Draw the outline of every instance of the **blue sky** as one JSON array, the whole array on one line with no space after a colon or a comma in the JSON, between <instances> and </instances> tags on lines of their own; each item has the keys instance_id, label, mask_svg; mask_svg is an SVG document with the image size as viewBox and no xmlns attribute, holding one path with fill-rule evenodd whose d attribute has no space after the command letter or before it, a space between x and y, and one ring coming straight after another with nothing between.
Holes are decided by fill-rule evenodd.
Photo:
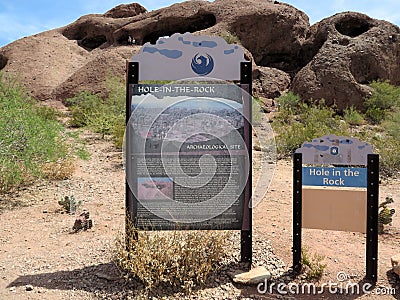
<instances>
[{"instance_id":1,"label":"blue sky","mask_svg":"<svg viewBox=\"0 0 400 300\"><path fill-rule=\"evenodd\" d=\"M71 23L83 15L91 13L103 13L119 4L135 2L131 1L122 2L118 0L70 0L66 1L44 0L0 0L0 47L20 38L66 25ZM332 0L328 2L316 0L288 0L283 2L291 4L304 12L309 16L311 24L338 12L349 11L355 11L365 13L372 17L387 20L400 26L400 0ZM149 11L183 1L164 0L137 0Z\"/></svg>"}]
</instances>

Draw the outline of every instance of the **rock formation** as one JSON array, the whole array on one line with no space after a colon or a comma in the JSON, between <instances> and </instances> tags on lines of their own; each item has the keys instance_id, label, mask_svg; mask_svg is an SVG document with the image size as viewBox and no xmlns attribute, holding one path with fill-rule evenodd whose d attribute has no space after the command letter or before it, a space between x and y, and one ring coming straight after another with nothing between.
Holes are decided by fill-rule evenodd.
<instances>
[{"instance_id":1,"label":"rock formation","mask_svg":"<svg viewBox=\"0 0 400 300\"><path fill-rule=\"evenodd\" d=\"M395 84L400 84L400 32L398 27L388 22L375 20L365 15L357 13L341 13L321 21L310 29L310 36L303 46L304 56L313 56L308 64L296 74L291 86L293 92L300 95L304 99L312 99L316 100L324 98L327 104L336 104L339 109L354 106L361 109L365 98L371 92L367 84L377 79L388 80Z\"/></svg>"},{"instance_id":2,"label":"rock formation","mask_svg":"<svg viewBox=\"0 0 400 300\"><path fill-rule=\"evenodd\" d=\"M288 88L301 96L303 100L324 98L328 104L336 104L339 109L352 105L362 108L364 99L370 90L367 84L375 79L388 79L394 84L400 84L400 31L398 27L385 21L379 21L358 13L343 13L330 17L310 27L307 15L290 5L276 1L264 0L216 0L212 2L196 0L176 4L172 6L149 12L139 4L135 3L118 6L101 15L95 14L83 16L69 25L18 40L0 49L0 71L17 74L35 98L44 100L51 99L64 100L80 91L104 94L103 80L110 74L124 77L126 60L138 51L144 42L155 43L157 39L178 32L222 36L245 47L246 56L253 61L254 94L274 99ZM137 45L128 45L128 36L134 37Z\"/></svg>"}]
</instances>

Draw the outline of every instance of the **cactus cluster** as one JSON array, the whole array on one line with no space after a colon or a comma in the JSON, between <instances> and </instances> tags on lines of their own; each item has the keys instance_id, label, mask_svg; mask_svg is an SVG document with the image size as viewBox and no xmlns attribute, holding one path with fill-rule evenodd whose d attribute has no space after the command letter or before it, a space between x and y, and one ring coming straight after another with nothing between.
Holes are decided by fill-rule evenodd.
<instances>
[{"instance_id":1,"label":"cactus cluster","mask_svg":"<svg viewBox=\"0 0 400 300\"><path fill-rule=\"evenodd\" d=\"M388 204L390 204L394 202L393 198L391 197L386 197L385 201L380 204L378 210L379 208L378 217L378 231L380 234L383 233L384 227L384 225L391 225L393 218L394 213L395 215L395 209L388 208Z\"/></svg>"},{"instance_id":2,"label":"cactus cluster","mask_svg":"<svg viewBox=\"0 0 400 300\"><path fill-rule=\"evenodd\" d=\"M82 203L81 201L77 201L73 195L69 196L64 196L59 202L58 200L58 204L64 208L67 213L74 214L78 208Z\"/></svg>"}]
</instances>

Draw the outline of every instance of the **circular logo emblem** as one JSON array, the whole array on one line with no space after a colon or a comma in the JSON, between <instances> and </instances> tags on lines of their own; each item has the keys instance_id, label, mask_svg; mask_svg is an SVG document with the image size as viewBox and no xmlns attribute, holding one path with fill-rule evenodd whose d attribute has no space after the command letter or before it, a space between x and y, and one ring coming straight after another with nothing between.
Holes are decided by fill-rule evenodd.
<instances>
[{"instance_id":1,"label":"circular logo emblem","mask_svg":"<svg viewBox=\"0 0 400 300\"><path fill-rule=\"evenodd\" d=\"M201 76L204 76L208 74L212 71L214 67L214 63L213 59L209 54L201 55L198 52L193 58L191 63L191 67L193 71L197 74Z\"/></svg>"},{"instance_id":2,"label":"circular logo emblem","mask_svg":"<svg viewBox=\"0 0 400 300\"><path fill-rule=\"evenodd\" d=\"M338 147L334 146L330 148L330 151L331 155L338 155L339 151Z\"/></svg>"}]
</instances>

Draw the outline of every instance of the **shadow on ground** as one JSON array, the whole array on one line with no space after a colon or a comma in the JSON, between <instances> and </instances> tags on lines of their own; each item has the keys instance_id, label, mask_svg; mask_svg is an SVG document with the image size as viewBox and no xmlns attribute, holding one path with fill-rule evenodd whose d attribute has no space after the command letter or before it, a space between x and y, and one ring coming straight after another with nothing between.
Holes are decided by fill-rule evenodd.
<instances>
[{"instance_id":1,"label":"shadow on ground","mask_svg":"<svg viewBox=\"0 0 400 300\"><path fill-rule=\"evenodd\" d=\"M34 287L49 289L66 290L80 290L97 294L95 295L106 299L113 295L117 295L123 298L129 296L134 296L139 295L148 297L153 296L161 297L181 294L185 294L184 290L179 287L174 287L165 284L161 284L148 289L138 280L124 278L115 265L111 261L110 263L88 266L80 269L76 269L68 271L61 271L21 276L9 284L7 288L31 285ZM207 281L204 285L196 287L191 291L195 292L202 289L214 288L230 281L226 273L221 274L217 272L209 275ZM237 269L243 267L239 262L224 266L224 268L231 269Z\"/></svg>"},{"instance_id":2,"label":"shadow on ground","mask_svg":"<svg viewBox=\"0 0 400 300\"><path fill-rule=\"evenodd\" d=\"M124 298L128 296L163 297L185 295L184 289L164 284L156 285L151 289L146 289L144 285L138 280L128 279L123 278L121 274L112 262L104 264L94 265L74 270L21 276L17 279L8 285L8 288L29 285L48 289L69 290L80 290L93 293L102 298L107 299L114 295ZM351 282L351 285L346 288L346 282L336 283L336 286L321 286L321 283L317 283L315 289L308 284L295 286L300 290L295 294L290 294L287 288L289 283L294 283L284 279L293 274L284 274L283 276L268 283L267 289L261 285L260 290L266 289L265 293L259 291L256 286L248 286L235 284L236 288L241 289L241 297L261 299L276 299L282 297L294 297L297 299L321 299L321 295L325 299L344 299L348 300L361 298L365 296L362 290L364 286L371 292L373 288L369 281L364 279L357 282ZM204 289L217 287L231 281L230 276L225 272L221 273L217 272L209 275L206 283L202 286L194 288L193 292ZM390 288L396 293L391 297L400 300L400 280L391 270L387 272L388 280L393 284L386 288ZM227 269L243 269L243 265L237 263L224 266ZM284 284L286 292L282 294L282 289L278 292L278 284ZM275 283L272 287L270 283Z\"/></svg>"},{"instance_id":3,"label":"shadow on ground","mask_svg":"<svg viewBox=\"0 0 400 300\"><path fill-rule=\"evenodd\" d=\"M391 285L391 291L389 292L393 292L396 294L392 294L393 298L399 300L400 300L400 276L396 275L393 271L392 269L391 269L386 272L386 274L388 279L388 283L389 281Z\"/></svg>"}]
</instances>

